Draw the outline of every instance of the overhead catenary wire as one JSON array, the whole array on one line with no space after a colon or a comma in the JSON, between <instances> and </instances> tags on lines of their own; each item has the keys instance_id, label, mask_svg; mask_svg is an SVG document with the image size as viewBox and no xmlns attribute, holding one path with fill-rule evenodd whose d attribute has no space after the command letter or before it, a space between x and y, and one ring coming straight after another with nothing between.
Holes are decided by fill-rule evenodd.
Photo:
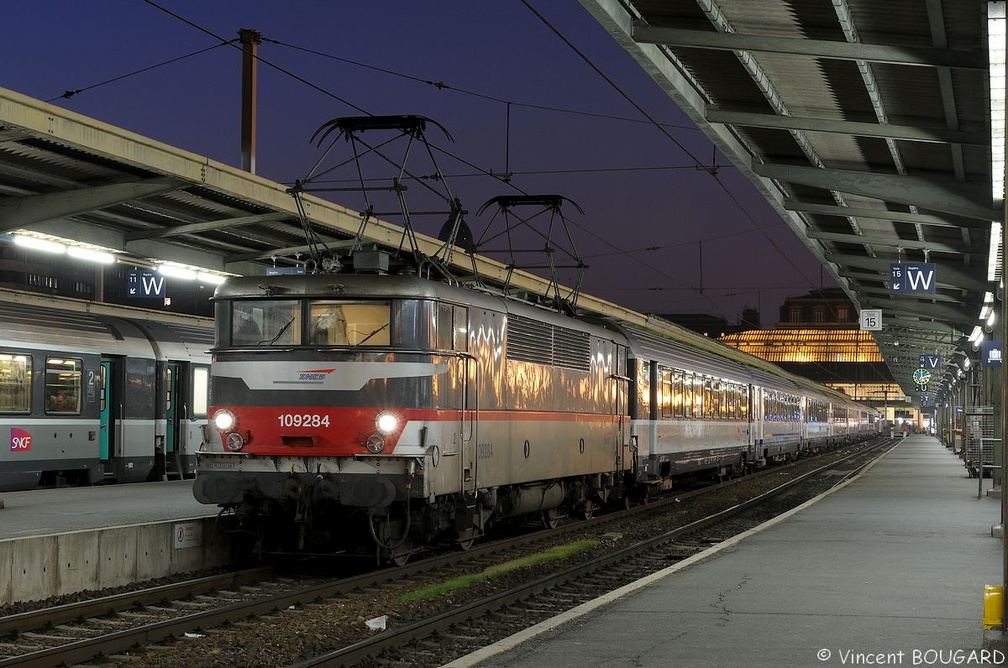
<instances>
[{"instance_id":1,"label":"overhead catenary wire","mask_svg":"<svg viewBox=\"0 0 1008 668\"><path fill-rule=\"evenodd\" d=\"M343 98L272 62L256 54L255 57L257 61L290 77L331 98L336 100L361 113L369 116L373 114ZM142 0L147 4L218 40L225 41L222 37L151 0ZM231 41L227 44L242 52L243 47Z\"/></svg>"},{"instance_id":2,"label":"overhead catenary wire","mask_svg":"<svg viewBox=\"0 0 1008 668\"><path fill-rule=\"evenodd\" d=\"M724 185L717 177L719 166L705 165L664 128L675 127L696 131L695 127L664 125L649 115L596 67L554 28L549 27L573 49L646 117L646 121L542 105L534 105L504 99L498 96L488 95L450 86L441 81L411 77L416 80L439 89L483 98L501 103L566 113L575 113L613 120L647 123L659 128L668 138L679 146L696 164L689 168L706 170L713 175L724 190ZM284 68L257 54L258 61L269 67L290 77L362 114L373 115L367 110ZM221 42L213 47L228 45L240 51L242 47L233 40L225 40L217 34L166 8L153 0L144 0L145 3L202 32ZM520 192L525 192L513 183L508 175L494 174L492 170L479 169L472 163L450 152L435 146L434 149L475 169L479 172L506 184ZM613 255L620 254L633 257L632 253L621 249L618 245L575 223L575 226L614 249ZM633 258L637 264L664 277L677 284L682 285L675 277L637 258ZM767 237L776 250L807 280L811 282L786 254L772 240ZM755 222L738 200L731 197L747 217L755 224ZM410 77L391 70L382 70L391 75ZM523 3L545 22L545 19L526 2ZM368 65L347 59L342 59L353 64L364 66ZM383 69L371 67L377 70Z\"/></svg>"},{"instance_id":3,"label":"overhead catenary wire","mask_svg":"<svg viewBox=\"0 0 1008 668\"><path fill-rule=\"evenodd\" d=\"M64 91L61 95L48 99L47 102L52 103L62 99L69 99L81 93L112 83L119 81L175 63L208 52L238 40L233 38L233 40L225 41L179 56L117 76L77 89L69 89Z\"/></svg>"}]
</instances>

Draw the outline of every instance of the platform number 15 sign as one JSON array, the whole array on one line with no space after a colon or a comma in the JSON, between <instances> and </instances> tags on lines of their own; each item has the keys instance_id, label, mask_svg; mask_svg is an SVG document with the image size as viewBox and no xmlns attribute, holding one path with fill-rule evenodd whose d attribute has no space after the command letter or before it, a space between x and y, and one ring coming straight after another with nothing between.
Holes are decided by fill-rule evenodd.
<instances>
[{"instance_id":1,"label":"platform number 15 sign","mask_svg":"<svg viewBox=\"0 0 1008 668\"><path fill-rule=\"evenodd\" d=\"M882 309L863 309L860 313L860 330L877 331L882 331Z\"/></svg>"}]
</instances>

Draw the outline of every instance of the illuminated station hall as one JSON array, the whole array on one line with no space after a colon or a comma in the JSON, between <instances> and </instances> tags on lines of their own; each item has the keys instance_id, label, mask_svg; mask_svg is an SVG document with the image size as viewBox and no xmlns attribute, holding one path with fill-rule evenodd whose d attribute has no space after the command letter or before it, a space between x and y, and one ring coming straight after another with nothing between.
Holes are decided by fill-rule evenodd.
<instances>
[{"instance_id":1,"label":"illuminated station hall","mask_svg":"<svg viewBox=\"0 0 1008 668\"><path fill-rule=\"evenodd\" d=\"M422 3L312 3L193 3L169 10L151 0L115 6L65 2L72 30L103 46L121 13L149 22L143 57L187 36L209 41L191 57L227 54L234 119L219 120L224 73L209 92L187 79L184 96L136 84L166 112L132 119L132 104L85 106L80 97L162 73L152 66L51 98L37 91L32 57L18 52L18 71L0 74L0 665L259 666L685 666L1008 665L1008 494L1002 485L1008 417L1002 350L1008 327L1004 306L1007 3L1003 0L573 0L455 5L431 24ZM286 46L271 30L295 18L308 41L295 52L349 69L337 95L312 82L317 70L269 60ZM579 198L540 187L557 173L511 169L529 143L572 170ZM38 39L28 25L44 3L11 3L7 38L27 51ZM663 165L608 171L591 162L614 148ZM719 315L755 294L757 304L783 303L772 325L749 306L732 327ZM269 24L220 37L206 26L242 18L253 6ZM303 161L303 172L259 159L278 145ZM627 108L570 112L576 100L603 101L601 90ZM487 142L499 144L505 170L477 165ZM385 85L431 86L438 103ZM462 102L501 105L493 123ZM387 101L370 112L350 100L366 93ZM663 313L701 300L710 313ZM612 136L582 130L592 124L620 123ZM382 30L339 32L332 25L382 25ZM628 192L658 196L655 214ZM209 149L232 129L231 153ZM471 80L478 95L444 83ZM562 129L542 118L563 112Z\"/></svg>"},{"instance_id":2,"label":"illuminated station hall","mask_svg":"<svg viewBox=\"0 0 1008 668\"><path fill-rule=\"evenodd\" d=\"M860 329L856 310L848 297L840 289L824 289L787 299L780 308L780 319L774 328L749 329L721 336L719 340L725 344L775 364L787 370L843 392L857 401L876 407L896 429L933 430L934 406L921 406L905 395L899 384L895 382L871 332Z\"/></svg>"}]
</instances>

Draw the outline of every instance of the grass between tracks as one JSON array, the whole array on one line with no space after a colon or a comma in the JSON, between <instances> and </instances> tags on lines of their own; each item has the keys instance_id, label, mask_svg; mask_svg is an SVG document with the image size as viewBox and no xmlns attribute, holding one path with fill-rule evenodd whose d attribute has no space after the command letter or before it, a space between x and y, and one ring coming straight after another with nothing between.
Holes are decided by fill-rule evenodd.
<instances>
[{"instance_id":1,"label":"grass between tracks","mask_svg":"<svg viewBox=\"0 0 1008 668\"><path fill-rule=\"evenodd\" d=\"M402 596L400 600L404 603L433 597L472 585L486 581L519 569L542 563L563 559L578 553L592 548L599 544L599 540L584 540L572 544L555 547L543 552L489 567L480 572L463 576L429 586Z\"/></svg>"}]
</instances>

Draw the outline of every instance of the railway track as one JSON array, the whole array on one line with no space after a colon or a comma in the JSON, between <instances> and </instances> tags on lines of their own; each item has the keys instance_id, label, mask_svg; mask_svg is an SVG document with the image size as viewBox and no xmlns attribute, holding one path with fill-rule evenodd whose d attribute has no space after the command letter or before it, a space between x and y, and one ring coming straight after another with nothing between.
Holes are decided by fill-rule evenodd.
<instances>
[{"instance_id":1,"label":"railway track","mask_svg":"<svg viewBox=\"0 0 1008 668\"><path fill-rule=\"evenodd\" d=\"M749 501L733 503L730 484L693 491L647 505L475 547L468 552L439 555L399 567L336 580L281 578L268 569L258 569L0 618L0 667L71 665L97 660L113 666L121 656L128 665L162 665L157 656L169 656L177 646L152 652L136 649L183 637L187 633L200 636L224 625L242 623L254 637L252 618L322 605L322 601L368 597L373 592L414 591L493 564L508 563L590 532L600 544L598 557L575 559L577 566L543 566L548 572L494 592L460 606L452 602L427 606L434 613L411 620L396 619L391 629L375 634L358 630L330 640L343 644L337 650L315 651L300 666L358 665L381 657L382 663L407 661L408 665L438 665L661 569L760 522L773 512L760 511L767 503L815 482L821 492L864 464L857 463L884 448L884 444L862 448L843 460L834 459L799 476L785 474L786 469L768 469L763 478L789 478ZM623 545L634 522L668 523L668 519L648 520L662 514L682 515L682 506L701 502L716 489L726 507L665 533L643 528L638 533L662 534ZM183 660L178 665L210 665ZM739 479L750 482L758 476Z\"/></svg>"},{"instance_id":2,"label":"railway track","mask_svg":"<svg viewBox=\"0 0 1008 668\"><path fill-rule=\"evenodd\" d=\"M892 442L886 442L809 471L751 499L683 526L569 568L565 568L446 612L295 664L295 668L380 665L441 666L532 626L540 621L559 615L632 582L664 570L674 564L739 534L784 511L777 509L767 511L767 504L788 494L794 497L793 507L852 476L891 448ZM474 664L463 659L454 664L459 667ZM808 494L801 494L799 489L812 483ZM831 480L824 485L821 477L828 472Z\"/></svg>"}]
</instances>

